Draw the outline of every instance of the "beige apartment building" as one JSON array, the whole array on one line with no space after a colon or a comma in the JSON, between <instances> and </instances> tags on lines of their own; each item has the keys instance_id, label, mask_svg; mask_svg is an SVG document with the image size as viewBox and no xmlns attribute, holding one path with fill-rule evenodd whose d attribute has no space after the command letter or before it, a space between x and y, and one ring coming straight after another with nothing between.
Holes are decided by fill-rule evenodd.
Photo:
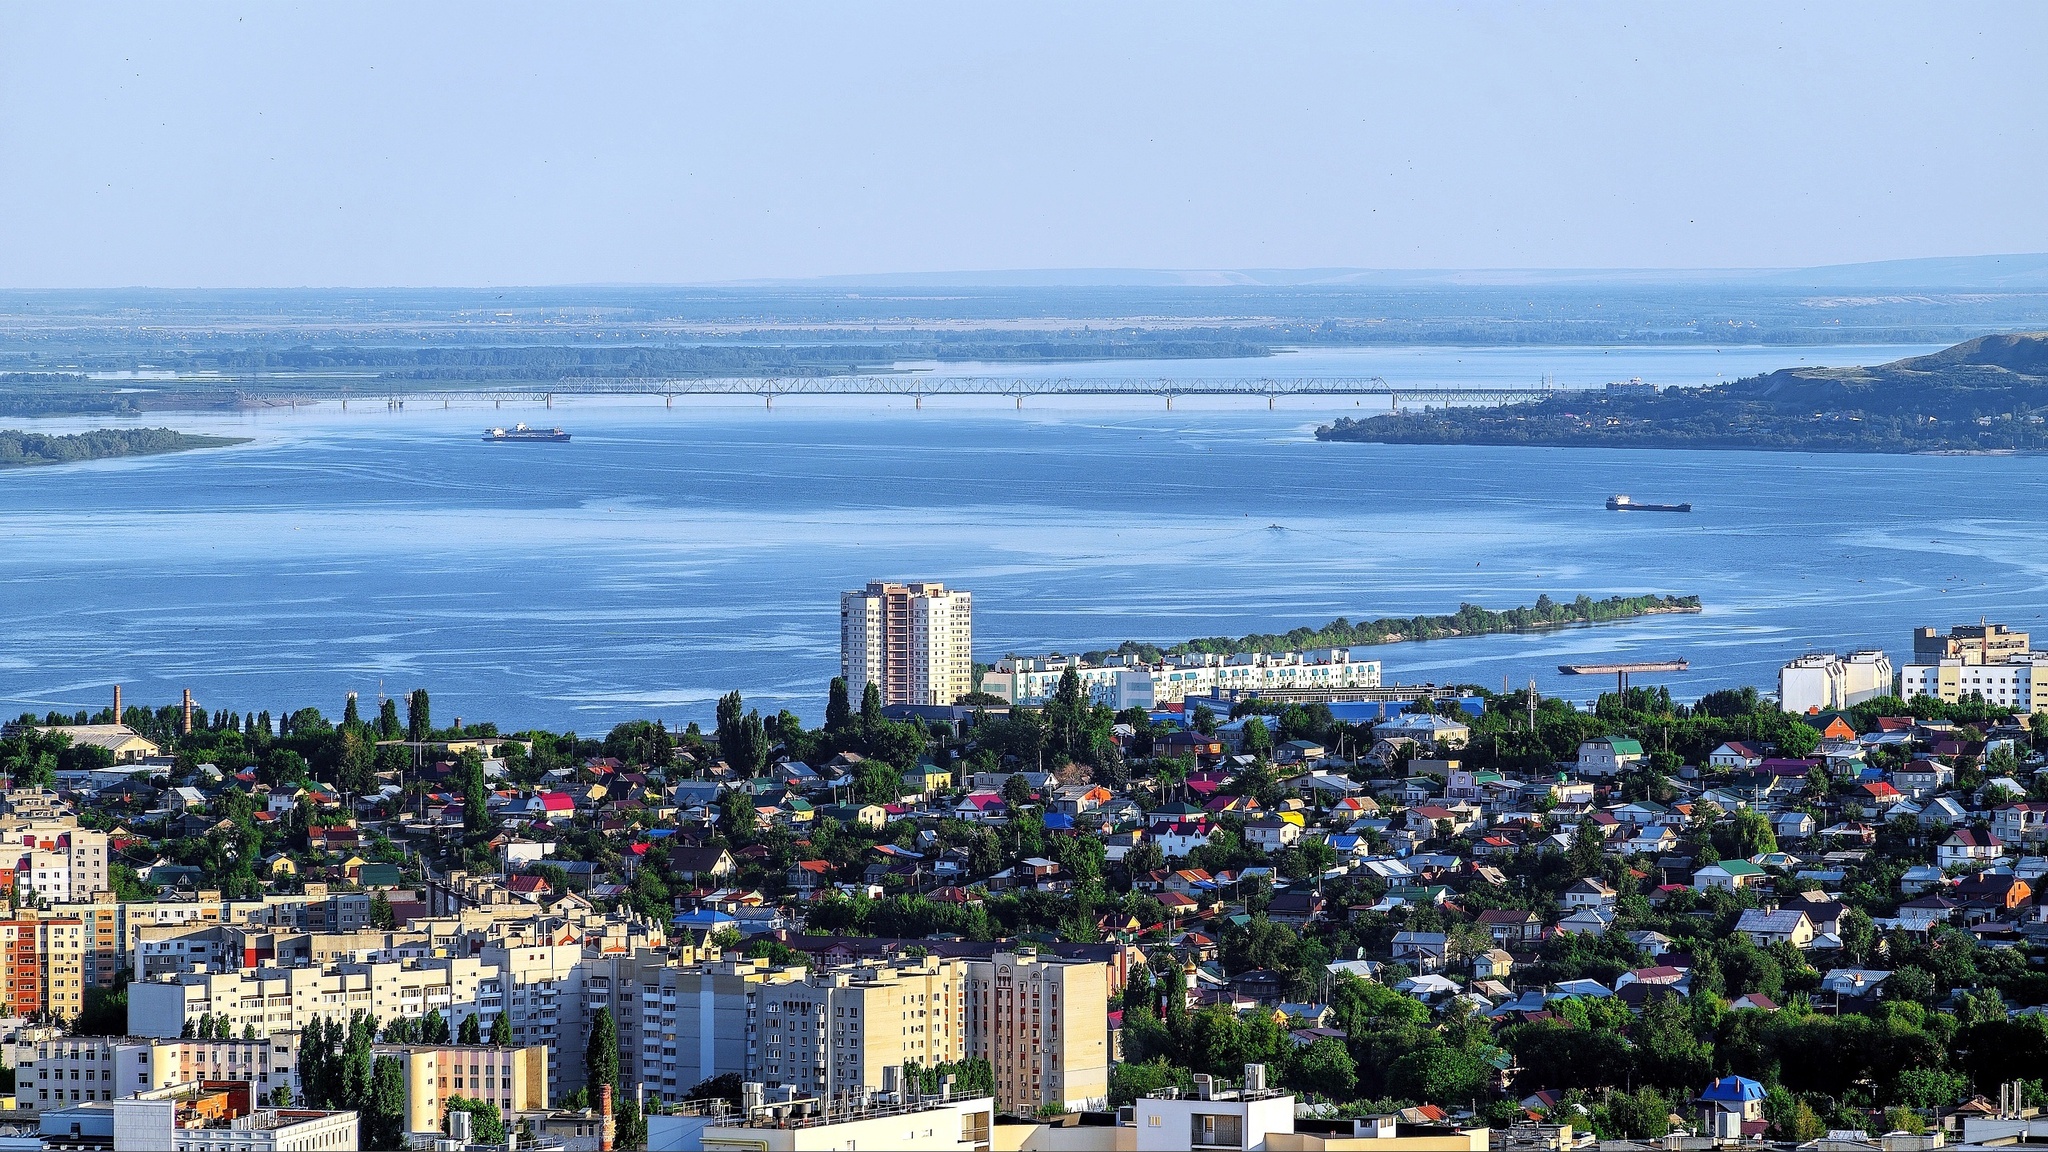
<instances>
[{"instance_id":1,"label":"beige apartment building","mask_svg":"<svg viewBox=\"0 0 2048 1152\"><path fill-rule=\"evenodd\" d=\"M395 1056L404 1062L407 1089L406 1130L414 1133L441 1132L448 1102L453 1096L484 1100L497 1105L503 1115L548 1108L548 1049L544 1047L503 1048L466 1045L379 1045L374 1049L376 1056Z\"/></svg>"},{"instance_id":2,"label":"beige apartment building","mask_svg":"<svg viewBox=\"0 0 2048 1152\"><path fill-rule=\"evenodd\" d=\"M989 1059L994 1070L996 1099L1002 1108L1027 1113L1047 1104L1065 1111L1106 1107L1110 1061L1107 1021L1107 974L1103 965L1090 962L1072 963L1028 953L997 953L987 961L969 961L966 1003L967 1052Z\"/></svg>"},{"instance_id":3,"label":"beige apartment building","mask_svg":"<svg viewBox=\"0 0 2048 1152\"><path fill-rule=\"evenodd\" d=\"M842 593L842 674L856 702L869 682L878 685L885 704L949 705L974 690L972 655L972 600L969 592L949 589L939 582L872 582L863 589Z\"/></svg>"},{"instance_id":4,"label":"beige apartment building","mask_svg":"<svg viewBox=\"0 0 2048 1152\"><path fill-rule=\"evenodd\" d=\"M1970 664L1993 664L2031 651L2030 633L2013 631L2001 624L1982 622L1976 625L1955 625L1945 637L1933 627L1919 627L1913 633L1913 663L1919 665L1938 665L1945 660L1954 659Z\"/></svg>"},{"instance_id":5,"label":"beige apartment building","mask_svg":"<svg viewBox=\"0 0 2048 1152\"><path fill-rule=\"evenodd\" d=\"M41 959L45 991L45 1008L60 1021L70 1021L82 1011L85 982L85 928L80 920L73 918L43 918L36 921L37 948Z\"/></svg>"},{"instance_id":6,"label":"beige apartment building","mask_svg":"<svg viewBox=\"0 0 2048 1152\"><path fill-rule=\"evenodd\" d=\"M764 985L759 991L759 1016L750 1031L757 1037L751 1059L763 1083L794 1088L800 1093L825 1098L849 1097L884 1087L883 1069L915 1062L925 1066L967 1058L965 999L967 962L927 956L888 964L869 963L829 969L793 983Z\"/></svg>"}]
</instances>

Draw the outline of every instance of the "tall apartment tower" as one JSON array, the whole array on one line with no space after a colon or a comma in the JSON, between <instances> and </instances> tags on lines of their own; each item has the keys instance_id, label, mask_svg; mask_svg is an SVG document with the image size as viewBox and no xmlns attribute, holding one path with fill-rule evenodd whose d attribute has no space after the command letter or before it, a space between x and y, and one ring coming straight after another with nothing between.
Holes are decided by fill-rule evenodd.
<instances>
[{"instance_id":1,"label":"tall apartment tower","mask_svg":"<svg viewBox=\"0 0 2048 1152\"><path fill-rule=\"evenodd\" d=\"M842 593L842 673L856 701L867 683L877 683L886 704L949 705L973 690L971 594L936 582L872 582L864 589Z\"/></svg>"}]
</instances>

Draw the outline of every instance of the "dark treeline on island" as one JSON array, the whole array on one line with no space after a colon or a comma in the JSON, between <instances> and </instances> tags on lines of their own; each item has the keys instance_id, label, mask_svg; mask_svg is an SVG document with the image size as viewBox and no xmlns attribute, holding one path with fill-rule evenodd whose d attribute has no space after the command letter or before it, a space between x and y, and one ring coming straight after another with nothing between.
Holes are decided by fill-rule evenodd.
<instances>
[{"instance_id":1,"label":"dark treeline on island","mask_svg":"<svg viewBox=\"0 0 2048 1152\"><path fill-rule=\"evenodd\" d=\"M1298 627L1285 633L1191 639L1166 648L1130 640L1111 651L1084 653L1084 659L1097 660L1109 654L1134 655L1153 661L1164 655L1266 653L1330 647L1346 647L1536 630L1630 619L1647 615L1701 611L1700 597L1659 595L1613 596L1596 601L1583 594L1567 603L1540 596L1534 605L1496 611L1465 602L1455 613L1353 622L1341 617L1319 628Z\"/></svg>"},{"instance_id":2,"label":"dark treeline on island","mask_svg":"<svg viewBox=\"0 0 2048 1152\"><path fill-rule=\"evenodd\" d=\"M152 455L246 443L246 438L190 435L165 428L146 429L103 429L68 435L52 435L0 429L0 468L59 464L126 456Z\"/></svg>"},{"instance_id":3,"label":"dark treeline on island","mask_svg":"<svg viewBox=\"0 0 2048 1152\"><path fill-rule=\"evenodd\" d=\"M1532 403L1407 412L1358 420L1343 418L1317 430L1318 439L1407 444L1468 444L1632 448L1691 448L1893 453L1936 452L2031 452L2048 450L2048 332L1981 337L1943 351L1872 367L1787 369L1714 387L1661 389L1627 386L1568 392Z\"/></svg>"}]
</instances>

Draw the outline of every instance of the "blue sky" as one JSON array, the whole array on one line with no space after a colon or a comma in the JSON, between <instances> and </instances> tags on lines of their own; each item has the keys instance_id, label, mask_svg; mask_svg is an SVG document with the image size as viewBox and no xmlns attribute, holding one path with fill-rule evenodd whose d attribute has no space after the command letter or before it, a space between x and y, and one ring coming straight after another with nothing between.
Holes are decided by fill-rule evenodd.
<instances>
[{"instance_id":1,"label":"blue sky","mask_svg":"<svg viewBox=\"0 0 2048 1152\"><path fill-rule=\"evenodd\" d=\"M0 5L0 287L677 283L929 270L1098 267L1749 267L2048 250L2047 4L1812 4L854 5L74 4Z\"/></svg>"}]
</instances>

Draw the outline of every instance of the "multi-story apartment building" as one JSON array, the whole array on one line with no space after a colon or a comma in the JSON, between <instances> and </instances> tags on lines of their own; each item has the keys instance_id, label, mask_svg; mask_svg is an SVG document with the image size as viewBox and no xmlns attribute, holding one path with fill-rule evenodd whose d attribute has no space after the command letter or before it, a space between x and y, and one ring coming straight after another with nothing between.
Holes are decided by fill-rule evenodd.
<instances>
[{"instance_id":1,"label":"multi-story apartment building","mask_svg":"<svg viewBox=\"0 0 2048 1152\"><path fill-rule=\"evenodd\" d=\"M515 1045L538 1045L565 1052L581 1052L595 1008L610 1005L604 1000L593 1003L588 980L602 965L586 962L582 944L493 943L485 945L478 956L490 973L481 980L475 997L457 1009L450 1026L473 1009L484 1034L489 1034L501 1012L508 1016ZM553 1061L548 1069L550 1098L559 1099L584 1086L583 1062L579 1059Z\"/></svg>"},{"instance_id":2,"label":"multi-story apartment building","mask_svg":"<svg viewBox=\"0 0 2048 1152\"><path fill-rule=\"evenodd\" d=\"M1992 664L2031 651L2030 633L2010 631L2005 625L1981 622L1977 625L1955 625L1945 637L1933 627L1919 627L1913 633L1913 664L1918 665L1939 665L1943 660L1956 659L1971 664Z\"/></svg>"},{"instance_id":3,"label":"multi-story apartment building","mask_svg":"<svg viewBox=\"0 0 2048 1152\"><path fill-rule=\"evenodd\" d=\"M1842 655L1819 653L1802 656L1784 665L1779 672L1779 706L1786 712L1803 713L1844 709L1891 692L1894 684L1893 667L1882 651L1865 650Z\"/></svg>"},{"instance_id":4,"label":"multi-story apartment building","mask_svg":"<svg viewBox=\"0 0 2048 1152\"><path fill-rule=\"evenodd\" d=\"M142 1036L177 1036L203 1016L225 1017L231 1033L253 1027L259 1036L303 1029L318 1018L346 1023L353 1011L366 1011L383 1021L420 1018L437 1011L454 1025L477 1006L482 986L498 977L496 968L472 958L460 957L403 962L179 973L129 984L129 1031Z\"/></svg>"},{"instance_id":5,"label":"multi-story apartment building","mask_svg":"<svg viewBox=\"0 0 2048 1152\"><path fill-rule=\"evenodd\" d=\"M122 942L123 906L111 891L101 891L86 900L52 905L49 910L52 916L78 918L84 927L84 967L86 987L106 989L114 987L120 970L124 965Z\"/></svg>"},{"instance_id":6,"label":"multi-story apartment building","mask_svg":"<svg viewBox=\"0 0 2048 1152\"><path fill-rule=\"evenodd\" d=\"M11 868L18 900L24 904L53 904L90 899L94 894L109 890L108 839L106 832L78 828L67 818L56 821L40 821L8 831L0 867Z\"/></svg>"},{"instance_id":7,"label":"multi-story apartment building","mask_svg":"<svg viewBox=\"0 0 2048 1152\"><path fill-rule=\"evenodd\" d=\"M60 1021L70 1021L82 1011L85 982L85 928L80 920L73 918L39 918L36 922L36 940L44 986L44 1009Z\"/></svg>"},{"instance_id":8,"label":"multi-story apartment building","mask_svg":"<svg viewBox=\"0 0 2048 1152\"><path fill-rule=\"evenodd\" d=\"M23 1042L17 1046L15 1108L30 1113L92 1100L106 1101L135 1093L205 1080L241 1080L252 1084L259 1098L282 1086L297 1096L297 1033L282 1033L261 1039L210 1040L134 1037L64 1037Z\"/></svg>"},{"instance_id":9,"label":"multi-story apartment building","mask_svg":"<svg viewBox=\"0 0 2048 1152\"><path fill-rule=\"evenodd\" d=\"M215 924L223 922L223 907L217 893L191 901L124 902L117 905L117 927L122 955L131 972L138 971L137 956L141 930L146 927Z\"/></svg>"},{"instance_id":10,"label":"multi-story apartment building","mask_svg":"<svg viewBox=\"0 0 2048 1152\"><path fill-rule=\"evenodd\" d=\"M447 1104L452 1097L479 1099L495 1104L503 1114L545 1110L549 1105L547 1092L549 1049L538 1046L506 1048L464 1045L379 1045L373 1050L378 1057L392 1056L402 1060L407 1077L406 1130L415 1133L442 1133Z\"/></svg>"},{"instance_id":11,"label":"multi-story apartment building","mask_svg":"<svg viewBox=\"0 0 2048 1152\"><path fill-rule=\"evenodd\" d=\"M970 1055L988 1059L993 1067L997 1101L1002 1108L1027 1113L1048 1105L1064 1110L1102 1108L1107 1101L1110 1060L1107 1020L1107 982L1104 966L1090 962L1071 962L1025 953L997 952L991 959L968 961L966 1000L966 1050Z\"/></svg>"},{"instance_id":12,"label":"multi-story apartment building","mask_svg":"<svg viewBox=\"0 0 2048 1152\"><path fill-rule=\"evenodd\" d=\"M821 1098L853 1097L883 1088L883 1069L913 1062L926 1066L967 1058L966 980L969 968L964 961L927 956L889 964L867 963L841 966L812 974L794 982L762 986L758 1013L749 1030L753 1079Z\"/></svg>"},{"instance_id":13,"label":"multi-story apartment building","mask_svg":"<svg viewBox=\"0 0 2048 1152\"><path fill-rule=\"evenodd\" d=\"M4 995L4 1009L9 1016L28 1017L42 1011L44 1006L44 981L38 941L39 930L37 921L30 919L0 921L0 995Z\"/></svg>"},{"instance_id":14,"label":"multi-story apartment building","mask_svg":"<svg viewBox=\"0 0 2048 1152\"><path fill-rule=\"evenodd\" d=\"M1986 703L2005 706L2021 712L2048 712L2048 653L2023 652L2002 657L1991 663L1972 662L1960 657L1943 658L1938 664L1908 665L1900 671L1900 696L1908 699L1921 694L1953 703L1971 696L1981 696Z\"/></svg>"},{"instance_id":15,"label":"multi-story apartment building","mask_svg":"<svg viewBox=\"0 0 2048 1152\"><path fill-rule=\"evenodd\" d=\"M877 685L887 704L950 705L973 690L971 594L936 582L872 582L863 589L841 594L842 657L841 674L857 699L869 682Z\"/></svg>"},{"instance_id":16,"label":"multi-story apartment building","mask_svg":"<svg viewBox=\"0 0 2048 1152\"><path fill-rule=\"evenodd\" d=\"M701 961L688 947L675 963L662 951L644 950L631 957L614 957L588 980L593 1001L607 994L619 1028L622 1078L665 1100L680 1100L699 1082L728 1073L749 1076L750 1022L759 1023L760 998L766 990L802 979L807 970L801 967L773 968L764 960L714 958Z\"/></svg>"},{"instance_id":17,"label":"multi-story apartment building","mask_svg":"<svg viewBox=\"0 0 2048 1152\"><path fill-rule=\"evenodd\" d=\"M1353 660L1349 648L1333 648L1297 652L1247 653L1228 656L1197 654L1169 657L1150 664L1134 656L1110 656L1096 663L1069 656L1005 657L981 677L980 689L1018 704L1040 704L1049 698L1070 668L1091 700L1119 709L1130 707L1152 708L1221 690L1243 693L1284 690L1373 688L1381 686L1381 664L1374 660Z\"/></svg>"}]
</instances>

